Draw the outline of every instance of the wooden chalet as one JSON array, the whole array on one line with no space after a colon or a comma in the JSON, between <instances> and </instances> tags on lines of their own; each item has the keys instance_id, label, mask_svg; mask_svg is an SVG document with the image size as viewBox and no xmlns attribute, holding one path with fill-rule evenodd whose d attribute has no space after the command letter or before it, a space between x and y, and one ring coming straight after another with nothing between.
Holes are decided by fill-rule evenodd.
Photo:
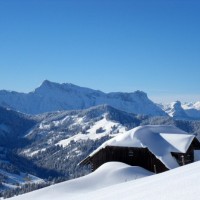
<instances>
[{"instance_id":1,"label":"wooden chalet","mask_svg":"<svg viewBox=\"0 0 200 200\"><path fill-rule=\"evenodd\" d=\"M122 162L128 164L132 166L139 166L144 168L155 173L159 173L183 165L194 162L199 159L200 151L200 143L194 135L188 134L179 129L175 127L169 126L145 126L133 129L128 132L111 139L101 145L98 149L93 152L85 159L80 163L84 165L88 164L92 165L93 170L97 169L98 167L107 162L114 161Z\"/></svg>"}]
</instances>

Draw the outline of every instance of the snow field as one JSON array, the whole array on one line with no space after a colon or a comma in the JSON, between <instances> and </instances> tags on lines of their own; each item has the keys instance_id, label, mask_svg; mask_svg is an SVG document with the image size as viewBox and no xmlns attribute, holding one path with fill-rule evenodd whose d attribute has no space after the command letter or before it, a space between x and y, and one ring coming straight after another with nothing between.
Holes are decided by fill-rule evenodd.
<instances>
[{"instance_id":1,"label":"snow field","mask_svg":"<svg viewBox=\"0 0 200 200\"><path fill-rule=\"evenodd\" d=\"M113 185L141 178L152 175L154 174L140 167L136 167L130 166L126 164L118 162L108 162L110 163L106 163L100 167L94 172L86 176L76 179L68 181L52 186L33 192L20 196L11 199L21 200L30 199L28 200L36 199L40 200L49 199L63 199L67 198L68 199L76 197L83 194L86 194L92 191L96 191L103 188ZM60 196L63 195L63 197Z\"/></svg>"},{"instance_id":2,"label":"snow field","mask_svg":"<svg viewBox=\"0 0 200 200\"><path fill-rule=\"evenodd\" d=\"M116 163L110 165L104 166L106 168L99 168L99 170L87 176L77 179L69 181L62 183L17 197L11 198L13 200L44 200L48 199L55 200L101 200L166 200L195 200L199 199L200 193L199 187L200 183L200 161L195 163L191 164L181 167L159 174L143 178L137 180L127 181L124 182L124 176L122 180L117 183L115 175L119 177L125 174L129 176L130 174L128 172L131 168L126 165L123 167L120 163L121 167ZM113 179L113 185L109 184L106 185L104 180ZM134 180L138 173L133 170L131 173ZM146 172L140 171L139 167L139 174L150 175ZM110 170L113 171L118 168L118 170L108 175ZM106 172L108 176L103 173ZM104 188L102 186L104 181Z\"/></svg>"}]
</instances>

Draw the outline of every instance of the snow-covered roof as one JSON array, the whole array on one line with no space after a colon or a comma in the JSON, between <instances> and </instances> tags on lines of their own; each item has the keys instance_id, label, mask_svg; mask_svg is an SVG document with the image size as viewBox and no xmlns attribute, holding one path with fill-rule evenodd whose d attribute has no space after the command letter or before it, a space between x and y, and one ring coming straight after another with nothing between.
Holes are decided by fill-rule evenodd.
<instances>
[{"instance_id":1,"label":"snow-covered roof","mask_svg":"<svg viewBox=\"0 0 200 200\"><path fill-rule=\"evenodd\" d=\"M186 153L195 136L187 133L173 126L159 125L148 125L146 126L140 126L130 130L111 139L107 141L89 155L90 158L99 151L107 146L129 147L148 148L150 152L151 152L169 169L175 168L179 166L175 158L173 158L171 152L182 153Z\"/></svg>"}]
</instances>

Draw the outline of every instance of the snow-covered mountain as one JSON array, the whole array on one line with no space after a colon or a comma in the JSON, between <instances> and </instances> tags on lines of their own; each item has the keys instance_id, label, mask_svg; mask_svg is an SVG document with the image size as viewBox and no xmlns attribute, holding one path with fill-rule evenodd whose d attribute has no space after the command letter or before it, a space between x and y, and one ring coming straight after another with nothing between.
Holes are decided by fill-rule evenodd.
<instances>
[{"instance_id":1,"label":"snow-covered mountain","mask_svg":"<svg viewBox=\"0 0 200 200\"><path fill-rule=\"evenodd\" d=\"M193 109L200 110L200 101L198 101L194 103L184 103L183 105L184 109Z\"/></svg>"},{"instance_id":2,"label":"snow-covered mountain","mask_svg":"<svg viewBox=\"0 0 200 200\"><path fill-rule=\"evenodd\" d=\"M200 119L200 102L196 102L194 103L186 103L182 105L182 106L186 113L190 118L199 119Z\"/></svg>"},{"instance_id":3,"label":"snow-covered mountain","mask_svg":"<svg viewBox=\"0 0 200 200\"><path fill-rule=\"evenodd\" d=\"M183 108L182 109L181 102L179 101L175 101L177 102L172 102L172 103L164 107L165 112L170 116L175 118L178 119L187 119L188 117L186 113Z\"/></svg>"},{"instance_id":4,"label":"snow-covered mountain","mask_svg":"<svg viewBox=\"0 0 200 200\"><path fill-rule=\"evenodd\" d=\"M169 104L163 105L161 105L161 108L170 116L176 119L194 120L200 120L200 102L192 103L183 103L183 105L180 101L176 101Z\"/></svg>"},{"instance_id":5,"label":"snow-covered mountain","mask_svg":"<svg viewBox=\"0 0 200 200\"><path fill-rule=\"evenodd\" d=\"M136 168L120 165L120 163L113 163L107 164L94 173L84 177L62 183L20 196L11 198L13 200L44 200L42 199L63 200L67 199L74 200L103 200L107 199L112 200L160 200L195 200L199 198L200 194L199 186L200 184L200 161L192 164L177 168L176 169L159 174L145 177L146 172ZM143 174L143 178L135 180L137 173L139 178Z\"/></svg>"},{"instance_id":6,"label":"snow-covered mountain","mask_svg":"<svg viewBox=\"0 0 200 200\"><path fill-rule=\"evenodd\" d=\"M61 145L65 147L72 141L85 140L97 140L103 138L101 137L116 135L114 134L122 133L128 128L132 128L140 124L140 120L138 116L133 114L118 110L108 105L100 105L83 110L71 111L62 111L50 113L47 113L33 117L34 121L35 120L40 122L24 136L29 140L35 143L41 145L35 145L35 148L39 146L45 148L49 147L56 144Z\"/></svg>"},{"instance_id":7,"label":"snow-covered mountain","mask_svg":"<svg viewBox=\"0 0 200 200\"><path fill-rule=\"evenodd\" d=\"M26 93L11 92L3 90L4 91L0 91L0 105L6 107L12 108L21 112L32 114L37 114L47 112L62 110L72 110L83 109L102 104L107 104L124 111L133 113L138 114L142 114L156 116L166 116L166 113L150 100L147 96L147 94L141 91L137 91L132 93L125 93L119 92L107 93L103 93L103 92L66 83L62 84L55 83L45 80L41 86L36 89L32 92L26 94Z\"/></svg>"}]
</instances>

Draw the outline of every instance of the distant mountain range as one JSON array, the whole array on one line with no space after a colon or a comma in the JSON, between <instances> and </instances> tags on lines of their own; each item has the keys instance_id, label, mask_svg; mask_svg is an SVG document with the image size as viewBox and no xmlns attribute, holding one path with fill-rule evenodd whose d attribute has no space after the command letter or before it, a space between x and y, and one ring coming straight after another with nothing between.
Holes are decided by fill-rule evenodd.
<instances>
[{"instance_id":1,"label":"distant mountain range","mask_svg":"<svg viewBox=\"0 0 200 200\"><path fill-rule=\"evenodd\" d=\"M191 103L187 103L181 104L180 100L175 102L170 103L172 104L160 105L160 106L169 116L174 118L177 119L194 120L200 120L200 102Z\"/></svg>"},{"instance_id":2,"label":"distant mountain range","mask_svg":"<svg viewBox=\"0 0 200 200\"><path fill-rule=\"evenodd\" d=\"M192 103L187 103L182 104L178 101L168 104L164 105L155 103L148 98L147 94L141 91L137 91L130 93L119 92L105 93L100 91L82 87L74 85L69 83L65 83L61 84L52 82L45 80L41 85L32 92L28 93L21 93L12 91L0 90L0 106L12 109L23 113L30 114L41 114L46 112L50 112L68 110L80 110L89 108L94 106L106 104L123 111L131 113L144 115L155 116L169 116L177 119L196 120L200 120L200 102Z\"/></svg>"},{"instance_id":3,"label":"distant mountain range","mask_svg":"<svg viewBox=\"0 0 200 200\"><path fill-rule=\"evenodd\" d=\"M45 112L49 112L61 110L72 110L85 109L90 107L99 105L103 104L107 104L121 110L132 113L138 114L142 114L156 116L166 116L166 113L148 98L146 93L141 91L137 91L132 93L114 92L110 93L104 93L100 91L95 90L77 86L72 84L66 84L68 83L61 84L55 83L45 80L35 91L28 93L22 93L6 91L4 90L0 91L0 106L8 107L21 112L31 114L40 114Z\"/></svg>"}]
</instances>

